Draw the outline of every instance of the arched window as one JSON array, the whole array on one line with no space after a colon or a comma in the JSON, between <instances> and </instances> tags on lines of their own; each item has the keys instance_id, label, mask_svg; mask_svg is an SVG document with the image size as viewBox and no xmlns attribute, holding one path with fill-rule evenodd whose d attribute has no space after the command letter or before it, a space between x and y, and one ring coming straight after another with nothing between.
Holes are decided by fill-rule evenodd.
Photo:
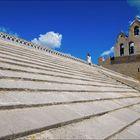
<instances>
[{"instance_id":1,"label":"arched window","mask_svg":"<svg viewBox=\"0 0 140 140\"><path fill-rule=\"evenodd\" d=\"M139 28L140 27L136 26L134 28L134 35L139 35Z\"/></svg>"},{"instance_id":2,"label":"arched window","mask_svg":"<svg viewBox=\"0 0 140 140\"><path fill-rule=\"evenodd\" d=\"M129 55L134 54L134 42L130 42L129 45Z\"/></svg>"},{"instance_id":3,"label":"arched window","mask_svg":"<svg viewBox=\"0 0 140 140\"><path fill-rule=\"evenodd\" d=\"M124 56L124 44L120 44L120 56Z\"/></svg>"}]
</instances>

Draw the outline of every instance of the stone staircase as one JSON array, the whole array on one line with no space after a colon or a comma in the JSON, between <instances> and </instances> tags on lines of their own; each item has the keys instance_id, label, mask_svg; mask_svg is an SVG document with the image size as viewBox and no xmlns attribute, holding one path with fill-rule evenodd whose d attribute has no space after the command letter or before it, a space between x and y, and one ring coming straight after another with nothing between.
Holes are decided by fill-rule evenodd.
<instances>
[{"instance_id":1,"label":"stone staircase","mask_svg":"<svg viewBox=\"0 0 140 140\"><path fill-rule=\"evenodd\" d=\"M118 138L121 139L131 138L140 139L140 134L138 133L140 129L140 103L139 82L131 78L95 65L90 66L84 61L74 57L66 55L62 53L51 50L47 48L43 48L32 43L0 32L0 139L114 139Z\"/></svg>"}]
</instances>

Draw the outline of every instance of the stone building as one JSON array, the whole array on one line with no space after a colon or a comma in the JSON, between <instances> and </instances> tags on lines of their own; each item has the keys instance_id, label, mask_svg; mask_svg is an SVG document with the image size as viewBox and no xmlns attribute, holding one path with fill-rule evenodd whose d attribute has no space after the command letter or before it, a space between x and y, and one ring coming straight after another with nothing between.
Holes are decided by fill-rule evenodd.
<instances>
[{"instance_id":1,"label":"stone building","mask_svg":"<svg viewBox=\"0 0 140 140\"><path fill-rule=\"evenodd\" d=\"M128 34L127 36L124 32L120 32L120 33L117 38L116 43L114 46L114 57L109 57L105 60L101 57L99 58L98 63L98 64L110 69L114 70L116 71L138 79L140 78L140 21L138 17L136 17L134 21L131 23L129 29Z\"/></svg>"}]
</instances>

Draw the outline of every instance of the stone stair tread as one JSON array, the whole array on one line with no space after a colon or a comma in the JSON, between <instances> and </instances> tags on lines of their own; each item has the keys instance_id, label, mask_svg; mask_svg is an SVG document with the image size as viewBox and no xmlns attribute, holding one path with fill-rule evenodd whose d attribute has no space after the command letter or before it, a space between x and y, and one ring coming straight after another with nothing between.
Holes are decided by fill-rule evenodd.
<instances>
[{"instance_id":1,"label":"stone stair tread","mask_svg":"<svg viewBox=\"0 0 140 140\"><path fill-rule=\"evenodd\" d=\"M77 61L72 60L74 59L67 59L66 57L64 58L63 56L57 55L52 54L52 53L41 51L37 49L30 47L26 47L22 46L18 47L18 46L14 44L14 45L4 43L6 44L3 44L1 43L2 47L1 45L1 48L5 48L11 50L19 50L21 53L23 50L23 54L25 52L29 54L29 53L37 55L40 57L46 57L47 55L47 57L52 59L53 61L55 59L57 62L57 57L60 61L65 59L65 61L68 61L69 63L80 64L78 65L82 65L84 64L80 62L80 63ZM10 45L10 49L9 46L8 45Z\"/></svg>"},{"instance_id":2,"label":"stone stair tread","mask_svg":"<svg viewBox=\"0 0 140 140\"><path fill-rule=\"evenodd\" d=\"M126 100L125 99L119 100L115 100L116 103L120 104L129 105L135 102L135 103L139 102L139 98L135 98L135 99L130 98Z\"/></svg>"},{"instance_id":3,"label":"stone stair tread","mask_svg":"<svg viewBox=\"0 0 140 140\"><path fill-rule=\"evenodd\" d=\"M22 53L22 56L20 55L15 56L14 58L18 58L16 57L20 58L18 57L23 58L19 60L24 60L28 62L33 62L32 61L35 62L39 62L39 64L42 63L40 64L48 65L50 68L50 65L52 69L52 66L57 67L57 69L58 69L62 68L67 70L68 71L72 71L76 73L81 73L91 76L95 75L95 74L99 76L100 78L100 76L99 72L98 72L92 73L94 72L90 73L87 73L87 71L83 71L83 67L81 70L77 69L77 66L76 68L72 67L74 68L67 67L70 65L66 66L66 63L64 66L64 61L61 65L61 62L59 65L58 61L59 62L58 60L57 64L54 60L53 64L50 60L46 59L45 58L45 63L43 58L43 60L38 60L34 61L35 58L33 58L32 59L31 54L28 56L23 56L23 53L22 51L21 55ZM7 59L7 55L3 55L6 57ZM3 56L2 53L1 55ZM9 58L9 53L8 56ZM31 60L29 61L26 60L28 60ZM13 55L12 53L11 55Z\"/></svg>"},{"instance_id":4,"label":"stone stair tread","mask_svg":"<svg viewBox=\"0 0 140 140\"><path fill-rule=\"evenodd\" d=\"M55 77L55 80L53 76L45 75L31 73L27 73L20 71L22 72L17 71L7 70L1 70L0 68L0 75L3 79L5 78L9 78L13 79L11 78L15 79L13 78L17 79L15 78L19 79L23 79L35 81L35 80L37 81L48 82L69 83L74 84L89 85L105 86L112 87L129 88L131 88L125 85L114 83L106 83L100 82L95 80L94 82L92 81L93 82L89 81L79 80L74 79L70 81L69 79L62 77Z\"/></svg>"},{"instance_id":5,"label":"stone stair tread","mask_svg":"<svg viewBox=\"0 0 140 140\"><path fill-rule=\"evenodd\" d=\"M28 81L23 80L5 79L0 79L0 89L27 89L32 90L30 89L37 90L55 90L62 91L60 90L65 91L63 90L68 91L120 91L124 92L122 91L128 92L126 91L131 92L129 91L138 92L135 90L130 88L128 89L124 87L123 89L119 88L109 87L109 90L108 87L105 87L101 86L100 88L96 86L87 86L79 85L65 84L59 83L61 84L57 83L55 83L51 84L53 83L44 82ZM69 85L72 88L70 89L69 90Z\"/></svg>"},{"instance_id":6,"label":"stone stair tread","mask_svg":"<svg viewBox=\"0 0 140 140\"><path fill-rule=\"evenodd\" d=\"M139 130L140 132L140 120L136 122L130 126L128 128L117 134L110 138L113 139L138 139L139 140L140 138L139 132L140 134Z\"/></svg>"},{"instance_id":7,"label":"stone stair tread","mask_svg":"<svg viewBox=\"0 0 140 140\"><path fill-rule=\"evenodd\" d=\"M109 103L106 101L100 101L102 102L87 103L81 104L83 103L72 104L74 105L63 105L51 106L34 108L20 109L8 110L4 110L0 111L0 115L2 119L0 119L0 126L2 126L2 128L7 130L7 135L9 135L9 131L13 132L10 134L17 134L24 133L28 131L35 130L39 128L51 128L56 127L59 123L62 124L64 123L62 122L68 122L73 120L73 121L78 119L81 120L87 116L90 116L103 113L106 112L121 108L126 106L116 104L116 103L112 101L108 106L109 107L104 107L106 106L104 105ZM4 133L0 132L0 136L3 136L3 134ZM136 117L139 117L139 114L135 114ZM109 106L112 105L113 105L113 107ZM122 112L121 112L121 113L125 114Z\"/></svg>"},{"instance_id":8,"label":"stone stair tread","mask_svg":"<svg viewBox=\"0 0 140 140\"><path fill-rule=\"evenodd\" d=\"M37 139L39 135L40 138L53 139L68 139L66 138L73 139L77 139L81 138L90 139L104 139L108 138L114 134L117 133L119 133L120 130L128 126L132 123L139 119L140 119L140 114L137 113L131 110L126 108L121 108L123 109L116 110L97 117L93 117L89 119L84 120L80 122L79 122L56 128L45 131L38 134L32 135L24 138L32 138L32 136ZM118 116L122 115L125 117L126 117L131 114L133 114L134 115L130 115L134 117L130 118L129 122L128 122L121 120L120 119ZM118 114L117 115L116 117L116 115L114 114Z\"/></svg>"},{"instance_id":9,"label":"stone stair tread","mask_svg":"<svg viewBox=\"0 0 140 140\"><path fill-rule=\"evenodd\" d=\"M124 98L128 102L133 103L129 101L131 100L136 103L139 102L140 96L136 95L127 95L127 94L122 96L121 94L117 93L115 97L114 95L112 98L111 94L104 93L104 95L102 94L81 93L65 93L67 92L61 93L44 93L46 92L41 93L35 92L36 93L30 92L21 92L19 93L14 91L13 93L11 92L7 93L0 92L0 109L8 108L14 108L18 107L19 108L35 106L40 106L60 104L69 104L83 102L83 103L87 102L106 101L111 102L111 100L116 101L120 101L119 104L121 104L125 105L125 103L123 102ZM126 104L129 105L128 103ZM122 104L121 102L122 100ZM106 106L107 108L107 105Z\"/></svg>"},{"instance_id":10,"label":"stone stair tread","mask_svg":"<svg viewBox=\"0 0 140 140\"><path fill-rule=\"evenodd\" d=\"M11 53L9 57L9 53L7 56L6 54L9 48L8 49L7 47L6 52L1 53L1 55L1 56L5 56L6 58L8 57L13 58L17 57L16 58L18 57L18 60L20 57L20 61L22 57L23 59L21 60L32 60L35 62L41 62L43 64L51 64L51 67L54 66L58 67L59 69L59 67L66 68L70 70L71 68L71 70L75 70L77 72L85 72L89 72L89 71L86 67L86 69L85 68L85 66L79 65L83 67L77 68L77 64L76 67L74 63L72 63L73 68L72 68L68 66L72 64L70 63L69 65L69 61L67 62L63 60L63 61L56 60L56 59L53 61L52 62L53 57L50 58L52 59L49 59L45 57L41 59L38 58L39 60L34 61L36 58L36 56L32 57L32 54L30 53L29 52L28 56L24 55L23 51L22 50L20 55L16 54L18 56L15 56L16 51L14 49L14 54ZM98 74L99 76L99 72L97 71L94 72L94 73L90 71L90 73L91 74ZM0 52L1 52L1 48L0 47ZM87 71L84 71L84 69L86 70Z\"/></svg>"},{"instance_id":11,"label":"stone stair tread","mask_svg":"<svg viewBox=\"0 0 140 140\"><path fill-rule=\"evenodd\" d=\"M54 72L53 70L51 71L46 68L37 66L36 64L36 66L34 65L23 63L17 62L10 60L6 60L2 58L1 57L0 62L4 62L10 64L14 66L14 68L18 68L20 66L25 67L22 69L27 68L31 69L29 70L34 69L35 72L39 72L39 71L44 73L52 75L63 76L63 77L66 76L67 77L78 78L82 77L80 78L87 80L85 79L93 80L95 78L96 80L100 80L100 81L103 79L96 77L98 78L94 77L95 76L92 77L80 75L74 75L71 73L69 73L65 74L67 73ZM105 79L106 82L107 80L107 78L103 78ZM112 81L116 81L114 80L109 80Z\"/></svg>"},{"instance_id":12,"label":"stone stair tread","mask_svg":"<svg viewBox=\"0 0 140 140\"><path fill-rule=\"evenodd\" d=\"M10 64L5 63L1 62L0 63L0 69L5 70L5 69L8 70L15 71L19 71L29 73L41 74L46 75L53 75L57 77L63 77L77 79L75 78L89 81L101 81L101 79L96 79L97 78L93 76L94 78L94 79L92 78L93 79L89 78L91 79L87 78L83 78L82 76L78 76L66 75L54 72L53 71L51 72L45 71L47 70L38 69L30 67L25 67L20 65ZM113 81L107 81L105 78L104 81L108 83L112 83ZM119 84L120 84L119 82L115 82L114 80L114 83ZM1 72L0 74L2 74Z\"/></svg>"}]
</instances>

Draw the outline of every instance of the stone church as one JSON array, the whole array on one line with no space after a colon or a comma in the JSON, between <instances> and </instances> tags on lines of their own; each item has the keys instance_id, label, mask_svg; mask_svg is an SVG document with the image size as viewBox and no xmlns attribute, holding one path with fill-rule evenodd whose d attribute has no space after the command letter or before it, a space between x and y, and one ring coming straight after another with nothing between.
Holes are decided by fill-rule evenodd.
<instances>
[{"instance_id":1,"label":"stone church","mask_svg":"<svg viewBox=\"0 0 140 140\"><path fill-rule=\"evenodd\" d=\"M98 64L102 66L110 69L135 78L140 79L140 21L138 17L136 17L134 21L131 23L129 29L128 34L127 36L124 32L120 32L120 33L117 38L116 43L114 46L114 57L108 57L105 61L101 56L99 59Z\"/></svg>"}]
</instances>

